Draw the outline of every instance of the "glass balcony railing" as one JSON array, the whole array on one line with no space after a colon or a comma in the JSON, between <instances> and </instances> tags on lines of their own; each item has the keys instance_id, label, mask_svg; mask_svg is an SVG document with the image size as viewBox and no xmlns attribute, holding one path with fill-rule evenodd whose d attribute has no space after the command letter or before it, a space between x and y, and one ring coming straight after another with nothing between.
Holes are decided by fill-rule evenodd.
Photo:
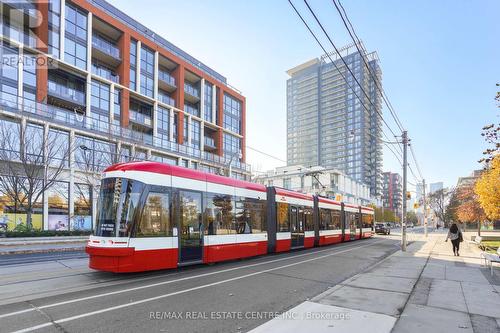
<instances>
[{"instance_id":1,"label":"glass balcony railing","mask_svg":"<svg viewBox=\"0 0 500 333\"><path fill-rule=\"evenodd\" d=\"M184 111L190 114L195 116L200 117L200 113L199 109L192 106L186 104L185 106L184 104Z\"/></svg>"},{"instance_id":2,"label":"glass balcony railing","mask_svg":"<svg viewBox=\"0 0 500 333\"><path fill-rule=\"evenodd\" d=\"M130 121L131 120L135 121L134 122L148 126L152 126L152 120L151 116L146 115L133 110L129 110Z\"/></svg>"},{"instance_id":3,"label":"glass balcony railing","mask_svg":"<svg viewBox=\"0 0 500 333\"><path fill-rule=\"evenodd\" d=\"M60 84L50 80L48 82L48 90L50 94L62 99L76 103L81 105L85 105L86 101L85 100L85 93L81 91Z\"/></svg>"},{"instance_id":4,"label":"glass balcony railing","mask_svg":"<svg viewBox=\"0 0 500 333\"><path fill-rule=\"evenodd\" d=\"M186 83L184 85L184 91L192 96L199 98L199 90L190 84Z\"/></svg>"},{"instance_id":5,"label":"glass balcony railing","mask_svg":"<svg viewBox=\"0 0 500 333\"><path fill-rule=\"evenodd\" d=\"M21 29L23 28L19 26L18 27L10 25L5 24L4 22L0 22L0 31L2 35L10 38L22 44L31 48L36 48L37 41L37 37L33 32L27 33Z\"/></svg>"},{"instance_id":6,"label":"glass balcony railing","mask_svg":"<svg viewBox=\"0 0 500 333\"><path fill-rule=\"evenodd\" d=\"M162 94L158 94L158 99L163 103L173 106L175 106L175 100L169 96L167 95Z\"/></svg>"},{"instance_id":7,"label":"glass balcony railing","mask_svg":"<svg viewBox=\"0 0 500 333\"><path fill-rule=\"evenodd\" d=\"M204 140L205 147L206 146L213 148L216 148L215 144L215 140L214 139L209 137L205 137Z\"/></svg>"},{"instance_id":8,"label":"glass balcony railing","mask_svg":"<svg viewBox=\"0 0 500 333\"><path fill-rule=\"evenodd\" d=\"M120 79L119 75L104 67L96 66L98 65L93 64L92 67L92 73L96 75L100 76L116 83L120 83Z\"/></svg>"},{"instance_id":9,"label":"glass balcony railing","mask_svg":"<svg viewBox=\"0 0 500 333\"><path fill-rule=\"evenodd\" d=\"M170 151L186 158L197 159L205 162L212 163L227 167L231 158L220 156L188 146L178 144L164 139L164 137L156 136L134 130L96 118L74 111L16 96L8 93L0 92L0 108L6 110L23 114L26 116L33 117L46 121L78 129L93 134L99 134L130 142L134 142L138 145ZM250 171L250 166L234 159L230 162L233 168L245 171Z\"/></svg>"},{"instance_id":10,"label":"glass balcony railing","mask_svg":"<svg viewBox=\"0 0 500 333\"><path fill-rule=\"evenodd\" d=\"M174 87L176 87L176 83L175 79L170 73L163 71L159 70L158 73L158 79Z\"/></svg>"},{"instance_id":11,"label":"glass balcony railing","mask_svg":"<svg viewBox=\"0 0 500 333\"><path fill-rule=\"evenodd\" d=\"M93 47L94 47L116 59L121 59L120 55L120 51L118 47L109 41L103 38L98 35L94 34L92 39L92 43Z\"/></svg>"}]
</instances>

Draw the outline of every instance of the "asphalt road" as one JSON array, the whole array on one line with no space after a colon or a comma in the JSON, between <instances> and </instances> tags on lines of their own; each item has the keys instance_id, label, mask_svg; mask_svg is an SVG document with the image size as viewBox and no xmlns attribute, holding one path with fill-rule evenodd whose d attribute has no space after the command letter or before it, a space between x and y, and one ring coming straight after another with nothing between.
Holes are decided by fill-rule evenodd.
<instances>
[{"instance_id":1,"label":"asphalt road","mask_svg":"<svg viewBox=\"0 0 500 333\"><path fill-rule=\"evenodd\" d=\"M267 321L272 317L318 294L374 264L398 249L397 240L380 237L327 247L299 251L211 265L201 265L166 271L124 275L94 272L81 268L75 268L71 279L90 279L95 282L86 284L81 290L73 291L69 288L53 289L50 296L37 293L24 293L25 302L9 298L9 304L0 305L0 332L30 331L45 332L245 332ZM4 288L18 285L14 279L5 285L0 278L0 298ZM27 269L25 265L0 267L0 276L3 269L9 269L12 274L17 267ZM47 266L48 262L39 264L38 269ZM72 262L81 262L86 259L77 259Z\"/></svg>"}]
</instances>

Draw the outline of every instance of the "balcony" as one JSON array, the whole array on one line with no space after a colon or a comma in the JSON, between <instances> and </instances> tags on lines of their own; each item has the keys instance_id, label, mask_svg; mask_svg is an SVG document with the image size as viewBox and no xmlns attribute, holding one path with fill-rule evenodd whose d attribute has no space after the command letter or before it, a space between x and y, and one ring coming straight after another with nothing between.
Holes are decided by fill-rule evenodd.
<instances>
[{"instance_id":1,"label":"balcony","mask_svg":"<svg viewBox=\"0 0 500 333\"><path fill-rule=\"evenodd\" d=\"M163 103L167 104L171 106L175 106L175 100L169 96L164 94L159 93L158 96L158 100Z\"/></svg>"},{"instance_id":2,"label":"balcony","mask_svg":"<svg viewBox=\"0 0 500 333\"><path fill-rule=\"evenodd\" d=\"M36 48L37 40L37 36L33 32L27 33L23 31L21 26L17 26L9 25L4 22L0 22L0 30L3 36L7 37L18 42L19 43L31 48Z\"/></svg>"},{"instance_id":3,"label":"balcony","mask_svg":"<svg viewBox=\"0 0 500 333\"><path fill-rule=\"evenodd\" d=\"M73 88L68 87L56 82L49 79L48 84L48 94L53 97L63 102L68 102L74 106L85 107L86 105L85 92L77 90Z\"/></svg>"},{"instance_id":4,"label":"balcony","mask_svg":"<svg viewBox=\"0 0 500 333\"><path fill-rule=\"evenodd\" d=\"M208 137L204 137L204 146L206 150L208 150L212 151L217 149L214 138Z\"/></svg>"},{"instance_id":5,"label":"balcony","mask_svg":"<svg viewBox=\"0 0 500 333\"><path fill-rule=\"evenodd\" d=\"M107 40L96 34L93 34L92 43L93 48L92 49L92 57L97 59L105 63L110 64L114 67L118 66L121 62L121 57L119 48L114 44L110 41Z\"/></svg>"},{"instance_id":6,"label":"balcony","mask_svg":"<svg viewBox=\"0 0 500 333\"><path fill-rule=\"evenodd\" d=\"M96 118L88 117L82 114L52 105L41 103L25 98L18 98L18 96L6 93L2 93L0 97L0 105L4 111L8 111L31 118L35 118L55 124L75 128L93 135L98 134L108 136L142 146L165 150L165 152L172 152L186 158L194 158L206 163L210 163L227 166L230 159L191 147L178 144L150 134L122 127ZM233 159L232 164L233 169L237 169L241 171L250 171L250 166L246 164Z\"/></svg>"},{"instance_id":7,"label":"balcony","mask_svg":"<svg viewBox=\"0 0 500 333\"><path fill-rule=\"evenodd\" d=\"M184 110L185 112L195 116L198 117L200 117L200 113L199 109L190 105L186 104L184 106Z\"/></svg>"},{"instance_id":8,"label":"balcony","mask_svg":"<svg viewBox=\"0 0 500 333\"><path fill-rule=\"evenodd\" d=\"M152 126L152 120L151 116L143 114L133 110L129 110L129 120L133 121L134 123L150 127Z\"/></svg>"},{"instance_id":9,"label":"balcony","mask_svg":"<svg viewBox=\"0 0 500 333\"><path fill-rule=\"evenodd\" d=\"M169 73L165 71L159 70L158 73L158 84L159 88L168 92L173 92L176 88L176 82L174 77Z\"/></svg>"},{"instance_id":10,"label":"balcony","mask_svg":"<svg viewBox=\"0 0 500 333\"><path fill-rule=\"evenodd\" d=\"M119 75L115 73L110 69L94 62L92 64L92 73L96 75L100 76L109 80L116 83L120 83L120 79Z\"/></svg>"},{"instance_id":11,"label":"balcony","mask_svg":"<svg viewBox=\"0 0 500 333\"><path fill-rule=\"evenodd\" d=\"M200 97L200 93L198 89L189 83L185 82L184 86L185 98L188 101L192 103L195 103L199 101Z\"/></svg>"}]
</instances>

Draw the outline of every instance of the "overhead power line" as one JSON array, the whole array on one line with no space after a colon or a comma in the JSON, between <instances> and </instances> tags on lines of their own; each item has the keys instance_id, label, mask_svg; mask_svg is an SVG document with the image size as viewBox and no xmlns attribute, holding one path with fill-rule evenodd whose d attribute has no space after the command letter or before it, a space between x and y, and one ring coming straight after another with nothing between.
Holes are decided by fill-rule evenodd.
<instances>
[{"instance_id":1,"label":"overhead power line","mask_svg":"<svg viewBox=\"0 0 500 333\"><path fill-rule=\"evenodd\" d=\"M286 163L288 162L280 158L267 153L257 149L251 147L247 145L246 148L254 151L264 155L280 161Z\"/></svg>"},{"instance_id":2,"label":"overhead power line","mask_svg":"<svg viewBox=\"0 0 500 333\"><path fill-rule=\"evenodd\" d=\"M360 54L367 69L370 75L374 81L377 88L381 94L383 100L387 106L397 126L399 127L400 131L404 131L404 128L386 94L384 89L381 86L377 77L374 74L373 76L371 68L366 60L366 53L364 49L358 46L362 44L360 39L356 33L354 28L340 0L337 1L342 9L342 13L335 0L332 0L333 3L343 22L345 27L352 39L356 48Z\"/></svg>"},{"instance_id":3,"label":"overhead power line","mask_svg":"<svg viewBox=\"0 0 500 333\"><path fill-rule=\"evenodd\" d=\"M358 86L368 100L370 104L374 107L375 112L379 115L381 119L394 136L394 137L398 137L395 133L385 120L382 115L377 109L375 105L371 100L371 99L359 81L350 68L345 60L340 54L339 50L322 24L314 11L310 6L307 0L304 0L304 2L323 32L327 38L342 62L351 75ZM340 74L340 71L334 62L332 61L339 72ZM343 76L344 80L347 84L347 79ZM328 53L326 52L331 61L332 60ZM355 90L351 88L354 94ZM302 22L306 24L305 21ZM361 101L359 97L357 98ZM290 0L289 1L291 4Z\"/></svg>"}]
</instances>

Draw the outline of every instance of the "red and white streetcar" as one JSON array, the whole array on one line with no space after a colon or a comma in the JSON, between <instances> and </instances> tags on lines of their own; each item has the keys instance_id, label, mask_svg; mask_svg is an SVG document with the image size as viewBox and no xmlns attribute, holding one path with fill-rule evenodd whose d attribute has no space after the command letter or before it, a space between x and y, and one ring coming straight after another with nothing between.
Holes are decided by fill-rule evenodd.
<instances>
[{"instance_id":1,"label":"red and white streetcar","mask_svg":"<svg viewBox=\"0 0 500 333\"><path fill-rule=\"evenodd\" d=\"M229 178L185 168L154 162L132 162L113 165L104 171L98 203L95 235L90 237L86 250L90 257L90 267L99 270L117 272L133 272L173 268L183 265L198 263L209 263L287 251L293 249L327 245L373 236L374 212L372 208L352 205L321 197Z\"/></svg>"}]
</instances>

